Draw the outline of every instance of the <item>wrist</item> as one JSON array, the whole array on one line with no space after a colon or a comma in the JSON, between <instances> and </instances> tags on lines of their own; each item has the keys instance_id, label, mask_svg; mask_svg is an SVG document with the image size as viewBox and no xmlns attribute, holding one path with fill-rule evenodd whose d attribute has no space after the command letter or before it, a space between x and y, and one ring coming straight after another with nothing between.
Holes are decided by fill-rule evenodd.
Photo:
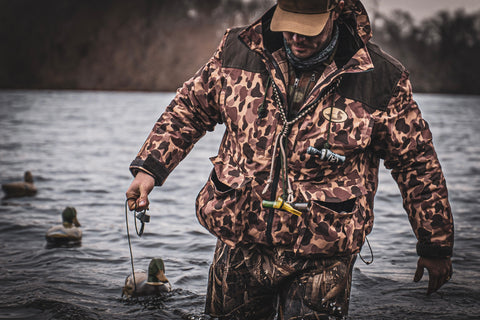
<instances>
[{"instance_id":1,"label":"wrist","mask_svg":"<svg viewBox=\"0 0 480 320\"><path fill-rule=\"evenodd\" d=\"M150 181L152 185L154 185L156 184L156 180L154 176L150 173L142 170L140 170L136 173L135 178L143 181Z\"/></svg>"}]
</instances>

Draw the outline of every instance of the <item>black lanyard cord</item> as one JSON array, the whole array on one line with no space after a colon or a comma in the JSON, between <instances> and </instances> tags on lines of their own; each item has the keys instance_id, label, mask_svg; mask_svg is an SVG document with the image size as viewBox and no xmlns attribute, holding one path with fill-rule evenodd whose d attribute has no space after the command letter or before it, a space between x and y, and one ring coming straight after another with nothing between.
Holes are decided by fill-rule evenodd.
<instances>
[{"instance_id":1,"label":"black lanyard cord","mask_svg":"<svg viewBox=\"0 0 480 320\"><path fill-rule=\"evenodd\" d=\"M137 290L136 283L134 267L133 255L132 250L131 240L129 231L128 216L128 201L132 199L132 198L125 200L125 217L127 236L128 242L130 255L130 259L131 263L132 273L134 284L134 291L136 291ZM136 221L135 224L136 226Z\"/></svg>"},{"instance_id":2,"label":"black lanyard cord","mask_svg":"<svg viewBox=\"0 0 480 320\"><path fill-rule=\"evenodd\" d=\"M137 234L140 238L143 235L145 224L150 221L150 216L146 214L146 210L139 212L136 211L136 203L135 205L134 213L135 229ZM134 264L132 248L130 234L129 230L128 215L128 200L137 200L134 198L128 198L125 202L125 217L127 236L129 248L132 273L134 283L135 291L137 290L135 274L134 268ZM141 222L140 230L138 230L137 219Z\"/></svg>"}]
</instances>

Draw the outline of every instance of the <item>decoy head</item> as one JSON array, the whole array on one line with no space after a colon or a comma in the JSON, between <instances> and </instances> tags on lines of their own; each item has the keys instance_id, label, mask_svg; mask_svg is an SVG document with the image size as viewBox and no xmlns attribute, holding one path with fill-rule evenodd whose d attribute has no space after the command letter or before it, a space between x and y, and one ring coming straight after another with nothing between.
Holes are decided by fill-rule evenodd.
<instances>
[{"instance_id":1,"label":"decoy head","mask_svg":"<svg viewBox=\"0 0 480 320\"><path fill-rule=\"evenodd\" d=\"M33 176L31 172L30 171L26 171L24 174L24 181L28 183L33 183Z\"/></svg>"},{"instance_id":2,"label":"decoy head","mask_svg":"<svg viewBox=\"0 0 480 320\"><path fill-rule=\"evenodd\" d=\"M62 215L62 220L64 224L69 224L69 225L73 224L77 227L79 227L81 226L78 220L77 219L77 213L75 208L73 207L67 207L63 210Z\"/></svg>"},{"instance_id":3,"label":"decoy head","mask_svg":"<svg viewBox=\"0 0 480 320\"><path fill-rule=\"evenodd\" d=\"M165 275L165 269L163 260L160 258L153 258L150 262L148 269L148 276L147 283L153 285L158 285L163 284L168 282L168 280Z\"/></svg>"}]
</instances>

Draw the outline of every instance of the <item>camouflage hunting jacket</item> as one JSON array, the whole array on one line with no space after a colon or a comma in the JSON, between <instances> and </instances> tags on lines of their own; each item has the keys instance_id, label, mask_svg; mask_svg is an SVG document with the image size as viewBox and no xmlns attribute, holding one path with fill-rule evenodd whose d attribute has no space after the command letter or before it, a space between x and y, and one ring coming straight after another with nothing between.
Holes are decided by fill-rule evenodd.
<instances>
[{"instance_id":1,"label":"camouflage hunting jacket","mask_svg":"<svg viewBox=\"0 0 480 320\"><path fill-rule=\"evenodd\" d=\"M317 255L326 256L357 253L373 225L373 201L377 188L379 163L382 158L399 186L412 228L418 240L417 254L427 257L451 257L453 244L453 222L444 176L433 146L431 133L413 97L407 71L401 64L370 42L371 30L367 14L360 1L349 0L338 22L340 30L339 44L333 60L318 79L300 112L308 110L286 128L280 110L287 104L288 67L281 33L270 32L269 26L274 8L250 26L227 30L217 50L208 62L178 90L176 96L159 119L130 167L133 174L141 170L153 176L157 185L162 185L170 173L188 153L199 139L218 124L225 124L225 132L217 156L211 158L213 169L209 179L197 196L196 209L199 222L214 235L232 247L239 243L254 243L291 248L297 255ZM308 209L299 216L281 210L262 207L262 200L275 200L284 193L288 181L293 191L293 203L308 203ZM321 150L327 141L332 151L347 158L343 164L328 162L306 152L310 145ZM284 146L286 161L279 159L280 148L275 148L277 137L287 128ZM271 171L274 180L267 186Z\"/></svg>"}]
</instances>

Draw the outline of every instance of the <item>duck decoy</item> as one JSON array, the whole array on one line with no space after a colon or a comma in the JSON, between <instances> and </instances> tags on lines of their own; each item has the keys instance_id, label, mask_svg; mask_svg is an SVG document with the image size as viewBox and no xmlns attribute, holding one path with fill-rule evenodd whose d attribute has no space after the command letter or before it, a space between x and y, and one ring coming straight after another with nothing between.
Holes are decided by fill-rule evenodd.
<instances>
[{"instance_id":1,"label":"duck decoy","mask_svg":"<svg viewBox=\"0 0 480 320\"><path fill-rule=\"evenodd\" d=\"M49 229L46 234L46 240L51 244L71 244L80 243L82 238L82 231L79 227L81 226L77 218L77 213L75 207L66 207L62 213L62 224L54 226Z\"/></svg>"},{"instance_id":2,"label":"duck decoy","mask_svg":"<svg viewBox=\"0 0 480 320\"><path fill-rule=\"evenodd\" d=\"M24 172L24 181L19 182L15 182L2 184L2 189L5 194L4 198L22 197L27 196L32 196L36 194L37 190L33 183L33 174L29 171Z\"/></svg>"},{"instance_id":3,"label":"duck decoy","mask_svg":"<svg viewBox=\"0 0 480 320\"><path fill-rule=\"evenodd\" d=\"M165 275L165 268L163 260L160 258L153 258L150 262L147 273L143 270L135 271L135 280L131 273L125 280L125 283L122 289L122 296L126 296L128 298L132 297L149 296L161 295L162 293L171 292L171 285Z\"/></svg>"}]
</instances>

